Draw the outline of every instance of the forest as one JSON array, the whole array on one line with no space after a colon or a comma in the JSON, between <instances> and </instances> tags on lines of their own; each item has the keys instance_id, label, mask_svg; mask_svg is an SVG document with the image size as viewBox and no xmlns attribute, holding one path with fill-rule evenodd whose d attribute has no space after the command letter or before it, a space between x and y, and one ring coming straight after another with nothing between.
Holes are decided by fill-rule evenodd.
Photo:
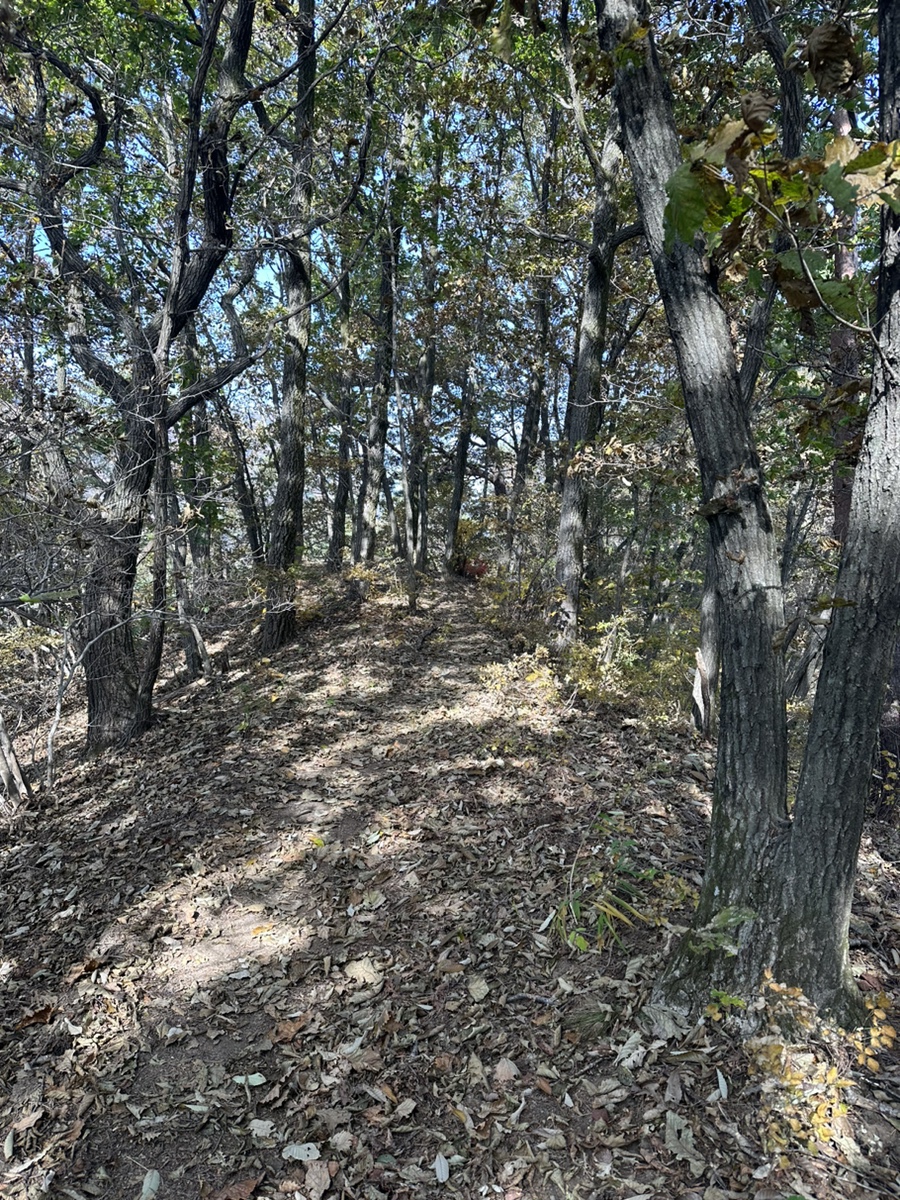
<instances>
[{"instance_id":1,"label":"forest","mask_svg":"<svg viewBox=\"0 0 900 1200\"><path fill-rule=\"evenodd\" d=\"M900 1069L890 1008L900 977L900 12L892 1L654 0L1 0L0 5L0 783L3 1154L0 1194L211 1198L457 1196L766 1198L900 1195Z\"/></svg>"}]
</instances>

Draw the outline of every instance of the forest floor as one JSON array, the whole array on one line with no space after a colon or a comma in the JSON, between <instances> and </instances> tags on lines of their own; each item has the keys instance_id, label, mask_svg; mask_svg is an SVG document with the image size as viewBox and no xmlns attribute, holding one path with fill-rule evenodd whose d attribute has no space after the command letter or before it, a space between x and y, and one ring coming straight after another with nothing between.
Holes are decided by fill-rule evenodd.
<instances>
[{"instance_id":1,"label":"forest floor","mask_svg":"<svg viewBox=\"0 0 900 1200\"><path fill-rule=\"evenodd\" d=\"M0 887L0 1196L121 1200L314 1200L498 1196L503 1200L618 1200L900 1196L900 1060L890 1048L869 1047L867 1068L850 1038L813 1028L795 1042L779 1028L803 1023L803 1000L775 989L761 993L762 1034L745 1042L725 997L695 1029L662 1032L643 1006L662 959L689 917L708 821L714 747L696 740L684 722L655 727L628 709L583 705L556 679L546 654L517 647L494 621L487 592L465 583L429 587L415 616L391 594L354 603L339 584L320 585L304 609L297 643L260 662L246 609L222 635L230 666L218 684L165 682L159 693L160 723L126 752L86 760L77 750L84 714L73 705L61 734L57 783L3 829ZM870 996L900 985L900 842L888 827L866 833L853 930L855 968Z\"/></svg>"}]
</instances>

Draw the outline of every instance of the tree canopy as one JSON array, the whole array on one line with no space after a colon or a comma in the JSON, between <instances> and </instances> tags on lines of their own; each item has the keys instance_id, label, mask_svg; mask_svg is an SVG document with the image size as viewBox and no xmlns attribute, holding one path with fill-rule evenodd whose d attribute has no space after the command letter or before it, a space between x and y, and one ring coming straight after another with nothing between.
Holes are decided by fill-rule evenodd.
<instances>
[{"instance_id":1,"label":"tree canopy","mask_svg":"<svg viewBox=\"0 0 900 1200\"><path fill-rule=\"evenodd\" d=\"M718 763L705 878L695 918L653 994L656 1015L695 1013L711 993L749 995L768 971L850 1025L863 1014L848 955L849 908L878 732L883 722L900 608L900 273L900 31L894 6L631 2L297 0L22 4L2 9L0 223L3 608L12 628L48 630L54 667L36 668L31 706L84 675L91 749L124 748L148 729L167 640L180 639L188 677L214 676L204 618L239 580L260 603L260 654L274 654L297 633L297 572L317 562L363 596L392 576L413 613L429 571L490 581L527 642L546 642L577 693L613 703L629 690L674 720L693 705L700 737L717 735Z\"/></svg>"}]
</instances>

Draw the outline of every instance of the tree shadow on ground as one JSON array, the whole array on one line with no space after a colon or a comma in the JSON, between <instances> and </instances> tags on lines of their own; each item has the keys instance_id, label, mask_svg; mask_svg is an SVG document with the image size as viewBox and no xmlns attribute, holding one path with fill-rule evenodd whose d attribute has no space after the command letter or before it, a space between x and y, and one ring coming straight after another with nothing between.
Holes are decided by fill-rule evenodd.
<instances>
[{"instance_id":1,"label":"tree shadow on ground","mask_svg":"<svg viewBox=\"0 0 900 1200\"><path fill-rule=\"evenodd\" d=\"M216 691L198 684L164 700L165 718L130 753L71 768L52 808L28 816L4 849L4 1032L0 1045L7 1139L4 1194L133 1197L159 1172L162 1197L401 1197L445 1194L444 1172L458 1194L524 1197L649 1195L745 1175L771 1162L752 1126L759 1093L741 1077L741 1049L726 1042L675 1048L639 1032L632 1021L698 881L709 785L708 763L684 730L648 730L614 712L585 712L563 702L539 657L512 658L506 640L484 620L476 593L464 587L433 593L414 617L387 601L336 611L307 625L296 645L261 663L245 654ZM598 946L590 904L621 882L625 854L648 921L623 922ZM724 1142L703 1102L719 1070L731 1080L736 1136ZM693 1129L692 1153L679 1153L666 1130L669 1111ZM572 1019L588 1008L598 1015L599 1034L584 1036ZM590 949L579 952L566 939L581 918Z\"/></svg>"}]
</instances>

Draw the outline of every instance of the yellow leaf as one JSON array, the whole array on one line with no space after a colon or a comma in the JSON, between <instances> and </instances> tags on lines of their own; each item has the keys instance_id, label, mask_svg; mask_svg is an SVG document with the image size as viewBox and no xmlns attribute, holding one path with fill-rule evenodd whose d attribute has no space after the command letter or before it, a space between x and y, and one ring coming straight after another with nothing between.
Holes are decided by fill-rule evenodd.
<instances>
[{"instance_id":1,"label":"yellow leaf","mask_svg":"<svg viewBox=\"0 0 900 1200\"><path fill-rule=\"evenodd\" d=\"M847 135L838 135L825 148L824 160L827 166L837 161L844 167L859 155L859 145L854 139Z\"/></svg>"},{"instance_id":2,"label":"yellow leaf","mask_svg":"<svg viewBox=\"0 0 900 1200\"><path fill-rule=\"evenodd\" d=\"M722 122L713 133L707 142L694 147L691 152L691 159L695 162L700 160L720 165L724 164L727 153L738 140L749 131L747 124L741 119Z\"/></svg>"}]
</instances>

